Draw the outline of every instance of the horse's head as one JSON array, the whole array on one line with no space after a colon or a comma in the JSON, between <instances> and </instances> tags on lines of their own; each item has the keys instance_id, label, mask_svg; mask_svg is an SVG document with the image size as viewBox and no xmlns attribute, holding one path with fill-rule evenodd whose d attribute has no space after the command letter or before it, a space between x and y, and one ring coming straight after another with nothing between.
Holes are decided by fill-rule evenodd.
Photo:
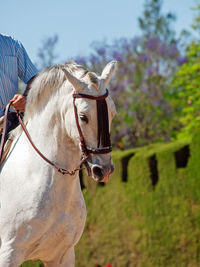
<instances>
[{"instance_id":1,"label":"horse's head","mask_svg":"<svg viewBox=\"0 0 200 267\"><path fill-rule=\"evenodd\" d=\"M110 175L114 170L114 166L110 154L111 150L110 137L110 130L111 122L116 112L114 103L109 95L107 87L115 71L116 63L117 62L113 61L107 64L102 73L101 76L97 76L95 73L84 70L75 73L64 68L62 68L70 85L73 89L72 93L73 103L71 106L70 121L68 118L65 124L68 124L68 133L74 141L77 146L79 144L80 150L87 159L84 163L90 176L97 181L105 182L108 181ZM65 115L69 118L69 113Z\"/></svg>"}]
</instances>

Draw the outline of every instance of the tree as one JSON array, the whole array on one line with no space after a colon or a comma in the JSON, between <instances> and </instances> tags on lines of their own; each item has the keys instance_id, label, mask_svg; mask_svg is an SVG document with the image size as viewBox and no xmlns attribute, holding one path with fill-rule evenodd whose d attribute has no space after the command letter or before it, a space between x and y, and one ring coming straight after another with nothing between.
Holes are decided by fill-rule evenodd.
<instances>
[{"instance_id":1,"label":"tree","mask_svg":"<svg viewBox=\"0 0 200 267\"><path fill-rule=\"evenodd\" d=\"M175 22L176 18L174 14L170 12L166 14L162 14L161 12L162 4L163 0L145 0L144 7L143 15L138 19L140 28L142 31L143 35L146 39L150 37L154 39L159 37L160 39L165 40L166 43L172 43L176 42L175 33L174 28L173 30L172 24Z\"/></svg>"},{"instance_id":2,"label":"tree","mask_svg":"<svg viewBox=\"0 0 200 267\"><path fill-rule=\"evenodd\" d=\"M192 42L190 46L188 47L186 60L184 64L180 66L175 76L171 86L171 101L175 109L175 113L178 122L182 125L183 129L177 132L177 138L187 138L193 133L195 129L200 127L200 75L199 77L200 69L200 44L197 42Z\"/></svg>"},{"instance_id":3,"label":"tree","mask_svg":"<svg viewBox=\"0 0 200 267\"><path fill-rule=\"evenodd\" d=\"M112 135L114 146L124 148L142 145L160 140L169 140L172 131L176 126L173 120L173 110L166 96L168 92L169 85L178 63L180 56L178 45L173 27L173 23L176 17L170 13L163 15L161 11L162 0L146 0L145 2L143 15L139 19L139 23L142 33L140 37L135 37L131 39L121 38L108 45L106 41L93 43L93 52L86 58L78 58L79 62L83 62L93 70L100 73L103 65L110 60L115 59L119 62L117 73L111 87L111 94L117 106L118 114L113 123L113 131Z\"/></svg>"},{"instance_id":4,"label":"tree","mask_svg":"<svg viewBox=\"0 0 200 267\"><path fill-rule=\"evenodd\" d=\"M197 14L196 14L192 27L199 35L200 33L200 4L196 4L196 7L193 8L194 12L195 10Z\"/></svg>"},{"instance_id":5,"label":"tree","mask_svg":"<svg viewBox=\"0 0 200 267\"><path fill-rule=\"evenodd\" d=\"M180 65L176 73L172 82L169 96L172 104L174 108L177 122L182 126L182 129L176 132L176 136L179 138L186 138L190 137L193 133L195 129L200 127L200 79L199 75L200 69L200 45L198 40L193 40L187 48L185 57L183 57ZM199 3L194 9L197 13L192 26L196 31L198 33L200 33L200 6Z\"/></svg>"},{"instance_id":6,"label":"tree","mask_svg":"<svg viewBox=\"0 0 200 267\"><path fill-rule=\"evenodd\" d=\"M120 88L123 84L124 95L121 99L120 108L120 115L123 127L117 132L126 147L150 143L160 140L169 140L172 132L176 125L173 119L173 110L166 96L168 92L169 85L177 66L180 56L178 45L172 25L175 20L175 16L170 13L162 16L161 11L162 0L145 0L143 16L139 18L139 23L142 33L141 38L134 38L128 46L126 41L126 51L117 55L125 56L120 62L119 73L125 74L117 77L116 87L118 87L119 97L122 91ZM120 123L117 123L119 128Z\"/></svg>"},{"instance_id":7,"label":"tree","mask_svg":"<svg viewBox=\"0 0 200 267\"><path fill-rule=\"evenodd\" d=\"M141 31L141 35L132 39L122 38L115 40L110 44L105 41L92 43L93 52L86 56L77 56L75 59L76 62L86 66L93 71L101 74L102 69L108 61L115 59L119 62L117 74L112 82L111 90L110 92L116 104L118 113L116 118L113 123L113 127L112 140L115 147L124 148L138 146L162 140L169 140L173 132L180 128L181 123L174 115L175 102L171 100L170 84L177 68L178 64L183 64L185 60L180 51L180 44L181 38L177 38L173 26L176 18L172 13L162 14L161 10L162 4L162 0L145 0L144 10L141 16L138 20ZM44 41L39 53L42 67L48 65L52 64L56 57L54 51L58 38L55 36Z\"/></svg>"},{"instance_id":8,"label":"tree","mask_svg":"<svg viewBox=\"0 0 200 267\"><path fill-rule=\"evenodd\" d=\"M38 69L43 69L43 68L51 65L55 63L55 59L56 60L58 56L55 53L55 48L58 41L58 35L54 35L54 36L46 38L42 41L42 44L38 51L38 55L39 61L37 64Z\"/></svg>"}]
</instances>

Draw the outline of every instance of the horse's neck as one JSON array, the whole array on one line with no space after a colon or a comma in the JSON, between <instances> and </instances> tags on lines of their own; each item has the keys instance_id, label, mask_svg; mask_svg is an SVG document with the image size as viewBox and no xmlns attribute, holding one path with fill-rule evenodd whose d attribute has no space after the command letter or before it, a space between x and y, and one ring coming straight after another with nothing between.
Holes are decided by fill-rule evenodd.
<instances>
[{"instance_id":1,"label":"horse's neck","mask_svg":"<svg viewBox=\"0 0 200 267\"><path fill-rule=\"evenodd\" d=\"M36 114L28 121L27 128L32 140L36 146L47 158L56 163L61 167L69 170L73 170L78 165L80 158L80 153L78 149L74 145L72 141L66 134L64 127L62 127L61 122L60 113L53 111L47 108L45 111L40 113L41 114Z\"/></svg>"}]
</instances>

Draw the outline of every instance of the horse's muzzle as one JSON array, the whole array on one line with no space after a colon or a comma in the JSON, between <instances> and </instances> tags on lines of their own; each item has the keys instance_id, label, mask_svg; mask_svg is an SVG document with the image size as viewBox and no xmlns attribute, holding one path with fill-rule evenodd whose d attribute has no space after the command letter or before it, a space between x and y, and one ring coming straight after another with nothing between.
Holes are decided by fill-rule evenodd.
<instances>
[{"instance_id":1,"label":"horse's muzzle","mask_svg":"<svg viewBox=\"0 0 200 267\"><path fill-rule=\"evenodd\" d=\"M108 181L110 176L113 173L114 169L114 165L112 164L107 165L109 166L103 166L96 164L92 164L88 162L86 162L84 163L87 169L88 175L88 176L92 177L95 181L100 182L106 182Z\"/></svg>"}]
</instances>

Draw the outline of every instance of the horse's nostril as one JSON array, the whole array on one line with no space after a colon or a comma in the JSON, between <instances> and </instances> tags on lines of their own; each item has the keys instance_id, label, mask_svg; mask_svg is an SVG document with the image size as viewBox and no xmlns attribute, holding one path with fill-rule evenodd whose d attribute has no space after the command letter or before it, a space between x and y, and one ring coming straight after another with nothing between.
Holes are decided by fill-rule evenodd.
<instances>
[{"instance_id":1,"label":"horse's nostril","mask_svg":"<svg viewBox=\"0 0 200 267\"><path fill-rule=\"evenodd\" d=\"M98 177L101 178L103 176L102 169L99 167L95 166L93 169L93 174Z\"/></svg>"}]
</instances>

